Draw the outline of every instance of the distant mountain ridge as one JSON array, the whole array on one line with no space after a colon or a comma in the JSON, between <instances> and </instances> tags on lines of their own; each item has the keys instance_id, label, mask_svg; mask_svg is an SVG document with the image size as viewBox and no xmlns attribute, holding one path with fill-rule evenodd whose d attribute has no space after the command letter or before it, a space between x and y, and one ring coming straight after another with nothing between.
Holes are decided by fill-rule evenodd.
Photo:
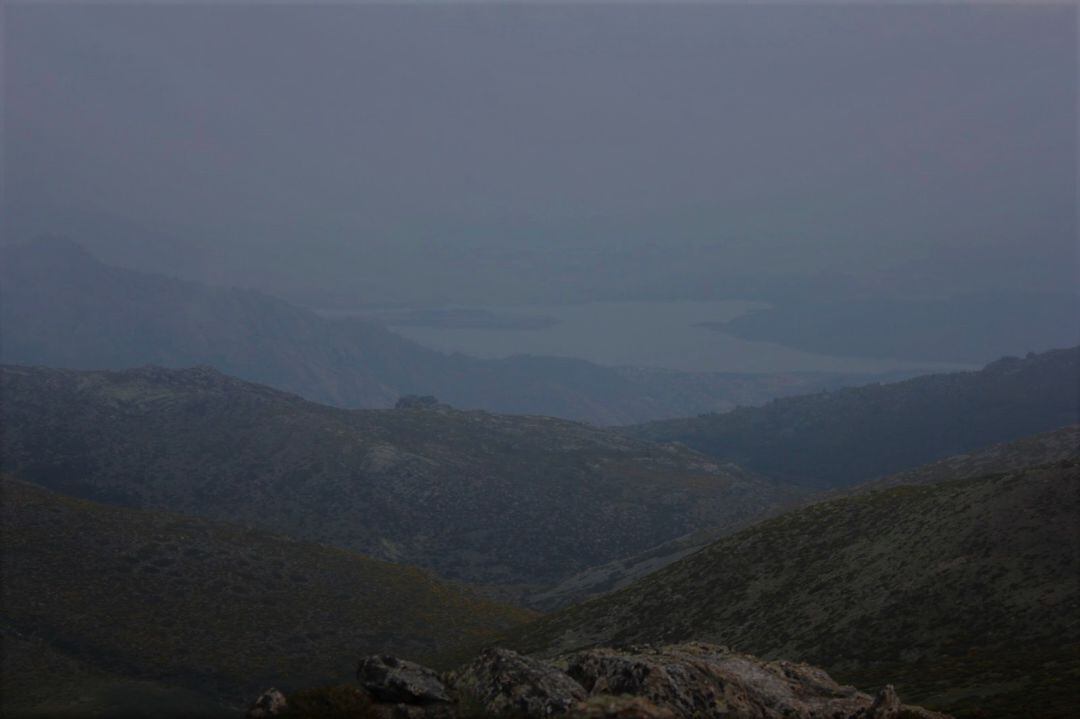
<instances>
[{"instance_id":1,"label":"distant mountain ridge","mask_svg":"<svg viewBox=\"0 0 1080 719\"><path fill-rule=\"evenodd\" d=\"M572 358L521 356L490 360L437 352L419 345L373 322L352 318L330 319L254 290L220 288L103 264L72 241L54 238L0 248L0 362L84 369L122 369L153 364L179 368L205 363L231 375L298 393L312 400L344 407L390 408L401 394L433 394L457 407L516 413L549 415L609 425L709 411L837 384L841 376L792 373L784 376L662 372L606 367Z\"/></svg>"},{"instance_id":2,"label":"distant mountain ridge","mask_svg":"<svg viewBox=\"0 0 1080 719\"><path fill-rule=\"evenodd\" d=\"M550 655L593 645L674 642L692 638L720 643L763 656L796 659L821 665L840 680L871 688L889 682L912 701L967 717L1072 717L1080 699L1075 678L1080 670L1080 582L1080 462L1074 459L1008 473L921 486L900 486L815 504L747 528L609 595L553 614L511 632L505 644L514 649Z\"/></svg>"},{"instance_id":3,"label":"distant mountain ridge","mask_svg":"<svg viewBox=\"0 0 1080 719\"><path fill-rule=\"evenodd\" d=\"M586 567L634 553L697 529L739 522L798 500L802 493L683 448L661 446L581 424L544 417L498 415L439 406L394 410L344 410L311 403L297 396L232 378L209 368L83 372L7 366L0 371L2 439L0 461L5 471L55 490L95 500L244 523L397 561L429 567L448 578L503 587L547 585Z\"/></svg>"},{"instance_id":4,"label":"distant mountain ridge","mask_svg":"<svg viewBox=\"0 0 1080 719\"><path fill-rule=\"evenodd\" d=\"M1080 346L1014 358L1003 358L978 371L930 375L884 385L875 384L774 400L763 406L739 408L729 413L662 421L624 428L629 436L663 442L677 441L704 453L784 481L817 488L838 488L990 445L1054 429L1080 421Z\"/></svg>"}]
</instances>

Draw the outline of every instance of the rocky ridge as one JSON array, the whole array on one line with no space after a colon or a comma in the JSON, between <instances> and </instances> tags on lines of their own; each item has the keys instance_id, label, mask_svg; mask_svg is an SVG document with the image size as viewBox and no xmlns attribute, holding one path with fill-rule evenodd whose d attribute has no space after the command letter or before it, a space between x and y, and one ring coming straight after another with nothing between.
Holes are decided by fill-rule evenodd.
<instances>
[{"instance_id":1,"label":"rocky ridge","mask_svg":"<svg viewBox=\"0 0 1080 719\"><path fill-rule=\"evenodd\" d=\"M463 668L440 675L425 667L390 656L369 656L360 660L356 676L361 689L335 690L339 696L348 696L358 711L349 715L393 719L453 719L459 717L499 717L542 718L560 715L575 719L613 718L667 719L947 719L947 715L903 704L890 684L875 697L834 681L825 671L810 665L786 661L768 661L713 644L691 642L679 644L590 649L546 661L500 648L488 648ZM306 716L308 712L275 690L269 690L256 701L247 715L251 719L273 716Z\"/></svg>"},{"instance_id":2,"label":"rocky ridge","mask_svg":"<svg viewBox=\"0 0 1080 719\"><path fill-rule=\"evenodd\" d=\"M452 580L505 587L549 585L581 569L635 553L697 529L742 521L804 495L684 448L657 445L581 424L547 417L502 415L452 409L433 400L412 399L396 410L341 410L225 375L209 367L175 370L153 367L117 372L89 372L6 366L0 372L4 401L0 408L0 467L21 478L63 493L115 505L159 509L254 526L360 552L383 560L425 566Z\"/></svg>"}]
</instances>

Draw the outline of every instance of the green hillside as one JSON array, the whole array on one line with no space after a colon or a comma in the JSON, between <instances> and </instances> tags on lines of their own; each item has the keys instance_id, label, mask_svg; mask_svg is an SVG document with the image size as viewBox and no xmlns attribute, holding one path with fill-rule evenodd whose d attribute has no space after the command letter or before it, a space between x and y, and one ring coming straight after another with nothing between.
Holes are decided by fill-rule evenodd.
<instances>
[{"instance_id":1,"label":"green hillside","mask_svg":"<svg viewBox=\"0 0 1080 719\"><path fill-rule=\"evenodd\" d=\"M764 406L686 419L662 421L626 428L630 436L657 441L677 441L718 458L779 479L817 488L836 488L914 467L945 457L1076 423L1080 417L1080 346L1020 358L1003 358L976 372L960 372L925 376L890 384L876 384L772 401Z\"/></svg>"},{"instance_id":2,"label":"green hillside","mask_svg":"<svg viewBox=\"0 0 1080 719\"><path fill-rule=\"evenodd\" d=\"M2 617L5 649L1 691L4 713L36 709L46 713L174 708L178 714L215 707L241 705L269 685L310 686L350 677L358 654L388 652L445 666L461 658L462 651L529 617L527 612L479 600L440 583L420 570L373 560L354 553L243 528L178 515L119 508L62 496L6 476L2 481Z\"/></svg>"},{"instance_id":3,"label":"green hillside","mask_svg":"<svg viewBox=\"0 0 1080 719\"><path fill-rule=\"evenodd\" d=\"M998 444L967 454L954 456L911 470L873 480L822 495L813 495L805 501L811 503L848 494L863 493L900 485L929 484L1019 470L1032 466L1080 458L1080 425L1071 425L1060 429L1007 443ZM636 555L621 558L603 565L591 567L529 597L529 605L547 612L579 603L627 586L640 578L674 562L741 528L738 524L733 523L727 526L703 530L675 539ZM764 517L748 517L743 526L759 521Z\"/></svg>"},{"instance_id":4,"label":"green hillside","mask_svg":"<svg viewBox=\"0 0 1080 719\"><path fill-rule=\"evenodd\" d=\"M548 616L515 632L507 642L515 649L552 653L580 646L693 639L717 642L760 655L802 660L823 666L839 680L870 688L890 681L910 701L971 716L1016 717L1072 717L1080 699L1080 462L1070 460L1046 467L934 485L904 486L816 504L765 522L724 539L613 594Z\"/></svg>"},{"instance_id":5,"label":"green hillside","mask_svg":"<svg viewBox=\"0 0 1080 719\"><path fill-rule=\"evenodd\" d=\"M292 395L233 379L210 369L170 370L151 368L121 372L83 372L14 367L0 371L3 393L2 467L21 478L71 495L128 506L153 508L254 525L392 560L433 568L446 578L521 589L551 584L579 570L638 552L697 529L741 521L796 499L801 494L683 448L661 446L564 420L458 411L438 405L392 410L342 410L312 403Z\"/></svg>"}]
</instances>

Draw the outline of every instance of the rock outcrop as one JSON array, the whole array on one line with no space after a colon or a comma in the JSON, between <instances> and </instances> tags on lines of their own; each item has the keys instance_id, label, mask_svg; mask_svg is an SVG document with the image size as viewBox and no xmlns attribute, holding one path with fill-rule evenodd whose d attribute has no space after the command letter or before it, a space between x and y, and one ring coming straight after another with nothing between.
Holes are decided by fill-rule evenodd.
<instances>
[{"instance_id":1,"label":"rock outcrop","mask_svg":"<svg viewBox=\"0 0 1080 719\"><path fill-rule=\"evenodd\" d=\"M376 702L425 706L450 703L451 699L438 674L432 670L418 664L391 656L377 655L363 658L359 662L357 672L357 680L372 696Z\"/></svg>"},{"instance_id":2,"label":"rock outcrop","mask_svg":"<svg viewBox=\"0 0 1080 719\"><path fill-rule=\"evenodd\" d=\"M246 714L246 719L265 719L268 717L278 716L285 712L288 706L286 698L283 693L275 688L270 688L261 695L252 705Z\"/></svg>"},{"instance_id":3,"label":"rock outcrop","mask_svg":"<svg viewBox=\"0 0 1080 719\"><path fill-rule=\"evenodd\" d=\"M441 676L421 665L387 656L372 656L361 659L356 677L370 698L373 715L390 719L473 719L484 717L602 719L947 719L946 715L902 704L892 686L887 686L875 697L836 682L823 670L806 664L784 661L768 661L704 642L669 645L588 649L547 662L500 648L487 649L465 666Z\"/></svg>"},{"instance_id":4,"label":"rock outcrop","mask_svg":"<svg viewBox=\"0 0 1080 719\"><path fill-rule=\"evenodd\" d=\"M854 688L837 684L821 669L791 662L768 662L714 645L694 643L660 647L636 647L625 650L599 649L582 652L570 658L567 672L592 694L639 696L670 710L678 717L792 717L851 716L872 703L872 699Z\"/></svg>"},{"instance_id":5,"label":"rock outcrop","mask_svg":"<svg viewBox=\"0 0 1080 719\"><path fill-rule=\"evenodd\" d=\"M447 676L447 680L460 700L486 713L495 715L510 714L540 717L567 713L587 698L587 693L581 684L554 666L546 662L505 649L494 648L486 650L462 669Z\"/></svg>"}]
</instances>

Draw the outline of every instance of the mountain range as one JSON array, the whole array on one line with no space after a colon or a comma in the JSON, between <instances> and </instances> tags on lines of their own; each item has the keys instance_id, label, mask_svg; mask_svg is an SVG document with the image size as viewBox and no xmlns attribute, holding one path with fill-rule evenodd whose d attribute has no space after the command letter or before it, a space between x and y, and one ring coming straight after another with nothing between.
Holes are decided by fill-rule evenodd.
<instances>
[{"instance_id":1,"label":"mountain range","mask_svg":"<svg viewBox=\"0 0 1080 719\"><path fill-rule=\"evenodd\" d=\"M894 682L904 699L963 716L1068 716L1077 699L1070 678L1080 671L1079 609L1080 429L1073 425L855 484L834 482L824 497L674 443L662 444L564 420L457 410L429 397L404 398L393 410L343 410L225 375L211 368L84 371L8 366L0 371L2 441L4 513L4 692L36 711L126 711L160 713L163 706L216 711L273 684L300 688L343 679L359 647L448 667L493 640L543 657L591 646L709 640L764 657L807 661L866 691ZM973 384L1019 416L1049 423L1059 405L1027 401L1060 391L1073 350L996 363L979 373L899 384L908 394L972 419L933 391ZM543 617L483 599L465 583L486 594L549 607L608 593ZM400 563L430 567L453 585ZM902 459L905 467L926 453L921 448Z\"/></svg>"},{"instance_id":2,"label":"mountain range","mask_svg":"<svg viewBox=\"0 0 1080 719\"><path fill-rule=\"evenodd\" d=\"M722 527L799 500L805 493L677 446L664 446L566 420L462 411L421 399L394 410L344 410L309 402L297 396L232 378L209 368L83 372L6 366L2 371L2 468L20 478L75 496L133 507L160 509L261 527L395 561L430 567L446 578L506 588L547 586L581 569L631 554L703 527Z\"/></svg>"},{"instance_id":3,"label":"mountain range","mask_svg":"<svg viewBox=\"0 0 1080 719\"><path fill-rule=\"evenodd\" d=\"M1080 346L1019 357L1002 358L977 371L928 375L888 384L873 384L774 400L761 407L743 407L726 413L648 423L624 429L629 436L661 442L678 442L714 457L786 482L814 488L832 488L850 485L949 456L1075 423L1080 417Z\"/></svg>"},{"instance_id":4,"label":"mountain range","mask_svg":"<svg viewBox=\"0 0 1080 719\"><path fill-rule=\"evenodd\" d=\"M513 413L540 414L604 424L621 424L711 411L868 379L864 376L803 373L780 374L690 373L641 368L615 368L566 357L515 356L502 359L483 359L434 351L404 338L376 322L346 317L330 318L254 290L216 287L100 263L75 242L59 238L44 238L30 243L0 247L0 324L4 329L0 361L78 369L122 369L152 364L177 368L205 364L239 377L297 393L312 400L349 408L388 408L402 395L434 395L458 407Z\"/></svg>"}]
</instances>

